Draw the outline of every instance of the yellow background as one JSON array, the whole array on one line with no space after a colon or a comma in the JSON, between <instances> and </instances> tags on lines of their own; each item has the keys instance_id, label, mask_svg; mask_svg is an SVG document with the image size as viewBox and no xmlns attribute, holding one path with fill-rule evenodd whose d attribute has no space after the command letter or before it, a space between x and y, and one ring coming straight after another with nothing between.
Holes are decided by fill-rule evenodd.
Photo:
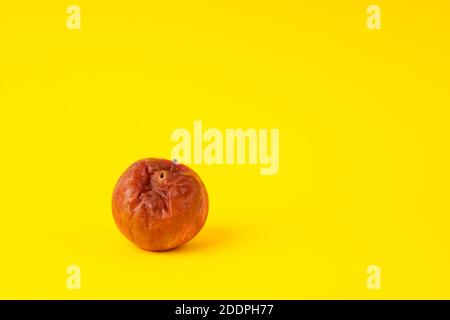
<instances>
[{"instance_id":1,"label":"yellow background","mask_svg":"<svg viewBox=\"0 0 450 320\"><path fill-rule=\"evenodd\" d=\"M11 1L0 4L0 180L0 298L135 298L139 299L196 298L450 298L449 217L450 60L449 33L450 2L446 1L236 1L76 1ZM261 176L257 165L194 165L208 188L211 204L209 218L202 232L188 245L166 253L150 253L136 248L117 231L112 218L110 204L113 186L124 169L137 159L152 156L169 158L174 142L169 141L171 132L177 128L193 129L193 120L202 120L204 128L280 128L280 168L278 176ZM372 32L366 28L367 6L374 3L381 7L383 29ZM66 268L73 263L81 267L81 290L71 291L66 288ZM73 2L81 7L81 31L66 28L66 8ZM382 289L366 289L366 268L373 263L382 269Z\"/></svg>"}]
</instances>

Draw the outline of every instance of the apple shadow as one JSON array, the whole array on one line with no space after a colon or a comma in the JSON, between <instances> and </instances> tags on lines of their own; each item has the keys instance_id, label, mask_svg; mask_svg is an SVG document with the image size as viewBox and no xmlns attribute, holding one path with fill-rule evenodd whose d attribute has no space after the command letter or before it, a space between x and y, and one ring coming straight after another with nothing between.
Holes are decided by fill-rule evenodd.
<instances>
[{"instance_id":1,"label":"apple shadow","mask_svg":"<svg viewBox=\"0 0 450 320\"><path fill-rule=\"evenodd\" d=\"M186 244L172 250L166 251L169 253L186 253L202 251L211 250L216 250L219 248L224 247L232 243L235 238L236 233L228 228L219 226L205 226L196 237Z\"/></svg>"}]
</instances>

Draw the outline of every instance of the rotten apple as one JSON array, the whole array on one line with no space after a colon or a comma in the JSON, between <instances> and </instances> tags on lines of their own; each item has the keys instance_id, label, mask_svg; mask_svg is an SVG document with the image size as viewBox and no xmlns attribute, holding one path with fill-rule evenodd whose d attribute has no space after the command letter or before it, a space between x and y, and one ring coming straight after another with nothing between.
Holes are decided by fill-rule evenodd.
<instances>
[{"instance_id":1,"label":"rotten apple","mask_svg":"<svg viewBox=\"0 0 450 320\"><path fill-rule=\"evenodd\" d=\"M162 251L172 249L188 242L201 230L207 218L209 202L206 189L200 178L193 170L182 164L178 164L174 161L154 158L147 158L134 163L121 175L115 187L112 198L112 211L115 222L120 231L131 241L142 249L153 251Z\"/></svg>"}]
</instances>

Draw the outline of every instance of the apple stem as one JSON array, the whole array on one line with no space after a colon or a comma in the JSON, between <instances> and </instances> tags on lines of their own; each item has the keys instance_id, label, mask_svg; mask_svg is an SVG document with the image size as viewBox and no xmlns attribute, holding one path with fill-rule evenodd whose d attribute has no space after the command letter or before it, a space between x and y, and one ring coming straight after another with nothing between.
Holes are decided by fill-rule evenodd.
<instances>
[{"instance_id":1,"label":"apple stem","mask_svg":"<svg viewBox=\"0 0 450 320\"><path fill-rule=\"evenodd\" d=\"M177 163L177 159L173 159L172 161L172 165L170 171L168 172L172 172L174 165L178 164Z\"/></svg>"}]
</instances>

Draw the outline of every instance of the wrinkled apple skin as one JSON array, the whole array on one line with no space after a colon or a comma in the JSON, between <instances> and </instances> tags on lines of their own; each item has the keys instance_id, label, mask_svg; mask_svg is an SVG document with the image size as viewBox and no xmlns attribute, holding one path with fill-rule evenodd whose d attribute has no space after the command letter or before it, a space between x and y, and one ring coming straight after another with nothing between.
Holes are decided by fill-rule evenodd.
<instances>
[{"instance_id":1,"label":"wrinkled apple skin","mask_svg":"<svg viewBox=\"0 0 450 320\"><path fill-rule=\"evenodd\" d=\"M184 244L192 239L202 228L207 218L209 203L206 189L200 178L193 170L182 164L175 164L169 160L153 158L149 158L135 162L120 177L115 187L112 198L112 211L115 222L120 231L132 242L143 249L153 251L162 251L172 249Z\"/></svg>"}]
</instances>

